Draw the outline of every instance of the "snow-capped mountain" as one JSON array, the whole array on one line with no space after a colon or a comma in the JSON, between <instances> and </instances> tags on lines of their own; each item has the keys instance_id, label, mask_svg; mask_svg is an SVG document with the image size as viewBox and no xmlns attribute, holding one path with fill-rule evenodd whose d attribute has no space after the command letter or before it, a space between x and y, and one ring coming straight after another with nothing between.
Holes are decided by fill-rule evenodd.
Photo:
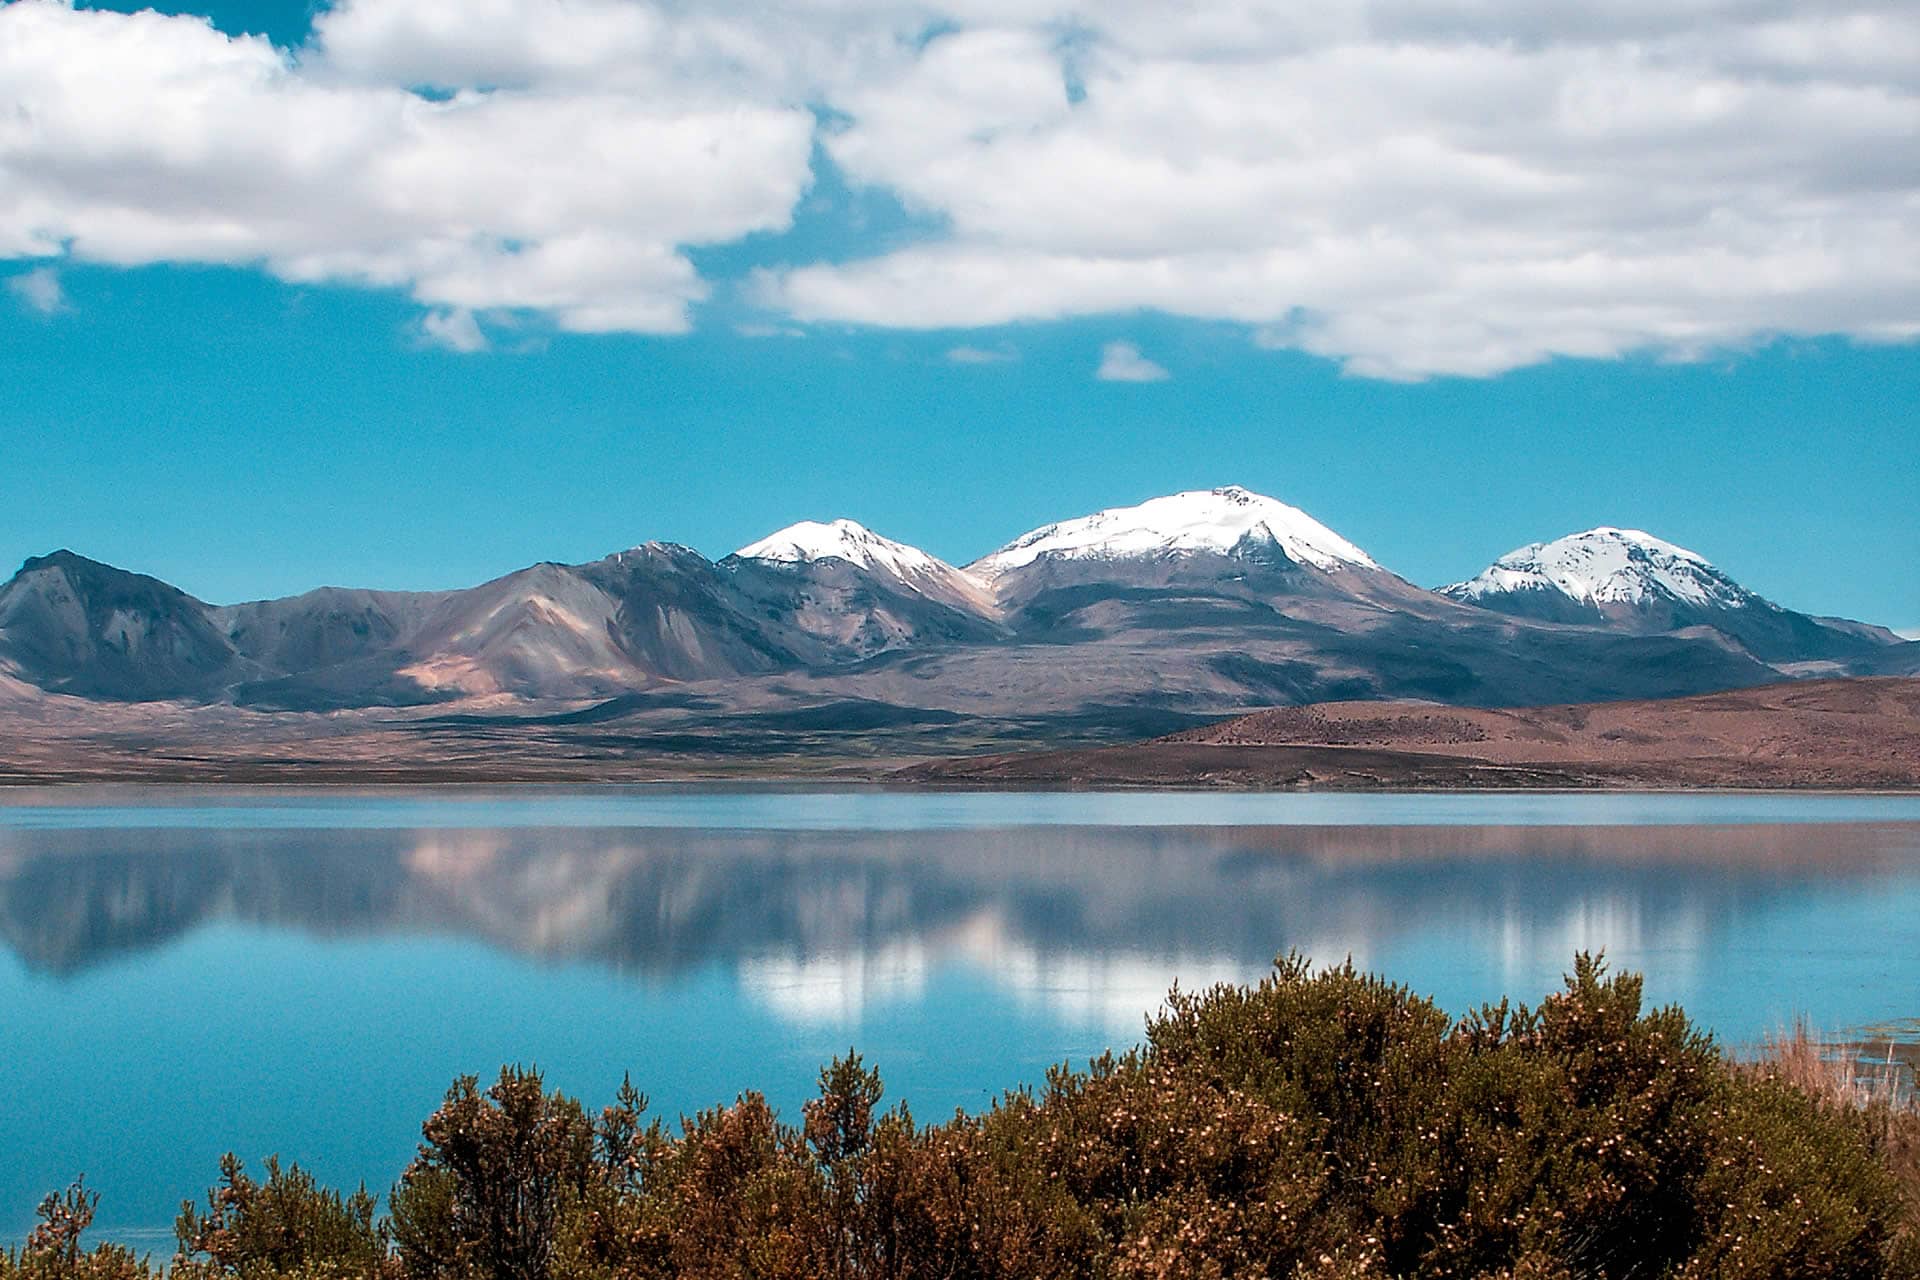
<instances>
[{"instance_id":1,"label":"snow-capped mountain","mask_svg":"<svg viewBox=\"0 0 1920 1280\"><path fill-rule=\"evenodd\" d=\"M816 564L837 560L895 580L930 597L977 610L992 611L990 592L980 580L916 547L888 539L850 519L836 519L829 522L803 521L782 529L733 553L733 558L788 564Z\"/></svg>"},{"instance_id":2,"label":"snow-capped mountain","mask_svg":"<svg viewBox=\"0 0 1920 1280\"><path fill-rule=\"evenodd\" d=\"M800 521L738 550L733 554L741 558L795 563L839 559L870 569L882 570L904 577L952 573L951 566L916 548L883 537L850 519L837 519L828 522Z\"/></svg>"},{"instance_id":3,"label":"snow-capped mountain","mask_svg":"<svg viewBox=\"0 0 1920 1280\"><path fill-rule=\"evenodd\" d=\"M1603 526L1543 543L1534 543L1507 553L1472 579L1439 588L1440 593L1464 601L1483 604L1529 593L1548 593L1597 610L1612 605L1643 607L1664 600L1698 607L1741 608L1763 602L1698 554L1642 531Z\"/></svg>"},{"instance_id":4,"label":"snow-capped mountain","mask_svg":"<svg viewBox=\"0 0 1920 1280\"><path fill-rule=\"evenodd\" d=\"M888 539L850 519L802 521L741 548L722 562L742 589L759 601L764 614L862 657L916 643L987 640L999 635L998 608L988 587L967 573L915 547Z\"/></svg>"},{"instance_id":5,"label":"snow-capped mountain","mask_svg":"<svg viewBox=\"0 0 1920 1280\"><path fill-rule=\"evenodd\" d=\"M1344 567L1379 568L1365 552L1295 507L1234 485L1210 490L1190 491L1150 500L1136 506L1110 509L1030 531L968 567L969 572L988 581L1045 559L1070 560L1156 559L1196 553L1230 555L1252 548L1278 548L1290 561L1328 571Z\"/></svg>"},{"instance_id":6,"label":"snow-capped mountain","mask_svg":"<svg viewBox=\"0 0 1920 1280\"><path fill-rule=\"evenodd\" d=\"M1699 554L1639 530L1603 526L1510 551L1473 578L1438 588L1440 594L1493 611L1542 621L1603 626L1644 635L1707 626L1735 640L1764 661L1820 660L1864 653L1888 642L1891 634L1856 623L1816 618L1781 608L1737 582Z\"/></svg>"},{"instance_id":7,"label":"snow-capped mountain","mask_svg":"<svg viewBox=\"0 0 1920 1280\"><path fill-rule=\"evenodd\" d=\"M1016 631L1034 635L1111 637L1195 626L1275 625L1277 621L1366 630L1387 611L1445 611L1454 607L1382 569L1367 552L1297 508L1238 486L1174 494L1037 528L967 567L967 572L988 585Z\"/></svg>"}]
</instances>

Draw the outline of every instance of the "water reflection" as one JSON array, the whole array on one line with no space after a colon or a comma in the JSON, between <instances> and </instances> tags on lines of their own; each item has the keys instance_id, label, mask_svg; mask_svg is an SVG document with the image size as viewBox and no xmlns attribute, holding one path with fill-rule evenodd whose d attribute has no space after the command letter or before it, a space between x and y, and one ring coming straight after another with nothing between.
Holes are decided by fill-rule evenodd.
<instances>
[{"instance_id":1,"label":"water reflection","mask_svg":"<svg viewBox=\"0 0 1920 1280\"><path fill-rule=\"evenodd\" d=\"M102 1192L106 1232L149 1243L228 1150L298 1159L334 1183L385 1186L413 1150L419 1123L455 1074L531 1060L596 1106L628 1069L668 1117L760 1087L792 1115L824 1059L855 1043L923 1116L984 1104L999 1090L1039 1079L1048 1064L1135 1042L1168 987L1257 978L1284 949L1380 969L1457 1012L1506 992L1531 1001L1557 982L1575 949L1601 949L1731 1040L1748 1040L1801 1011L1829 1030L1905 1022L1920 1014L1920 823L1682 825L1076 826L832 830L539 826L522 816L503 828L116 826L0 826L0 1028L23 1103L0 1107L0 1239L24 1231L37 1196L83 1170Z\"/></svg>"},{"instance_id":2,"label":"water reflection","mask_svg":"<svg viewBox=\"0 0 1920 1280\"><path fill-rule=\"evenodd\" d=\"M1916 871L1920 826L1894 824L1552 827L1021 828L962 831L489 830L0 830L0 936L32 972L68 976L140 954L222 921L335 937L454 935L543 961L586 962L656 985L715 962L731 968L741 993L789 1022L849 1026L873 1009L923 999L932 972L957 965L981 973L1022 1003L1103 1028L1136 1028L1175 976L1190 987L1255 977L1279 950L1375 966L1413 935L1458 939L1508 987L1562 969L1574 951L1605 949L1619 958L1659 956L1668 989L1694 991L1716 934L1749 927L1773 905L1804 903L1858 886L1896 882ZM1397 973L1419 987L1434 975Z\"/></svg>"}]
</instances>

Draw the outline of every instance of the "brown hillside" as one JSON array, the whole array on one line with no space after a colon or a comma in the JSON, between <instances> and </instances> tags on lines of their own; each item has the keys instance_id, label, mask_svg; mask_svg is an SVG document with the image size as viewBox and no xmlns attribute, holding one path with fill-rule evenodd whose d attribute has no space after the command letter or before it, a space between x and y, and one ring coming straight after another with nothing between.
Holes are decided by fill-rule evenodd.
<instances>
[{"instance_id":1,"label":"brown hillside","mask_svg":"<svg viewBox=\"0 0 1920 1280\"><path fill-rule=\"evenodd\" d=\"M1685 698L1504 709L1457 708L1421 702L1342 702L1268 710L1127 747L951 761L911 771L916 779L979 783L1407 787L1814 787L1906 789L1920 786L1920 679L1872 678L1782 684Z\"/></svg>"}]
</instances>

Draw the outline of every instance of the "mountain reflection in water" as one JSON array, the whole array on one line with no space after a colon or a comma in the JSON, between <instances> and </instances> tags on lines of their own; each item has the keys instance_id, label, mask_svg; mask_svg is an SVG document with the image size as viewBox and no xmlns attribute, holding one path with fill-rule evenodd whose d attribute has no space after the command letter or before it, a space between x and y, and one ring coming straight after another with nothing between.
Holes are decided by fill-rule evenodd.
<instances>
[{"instance_id":1,"label":"mountain reflection in water","mask_svg":"<svg viewBox=\"0 0 1920 1280\"><path fill-rule=\"evenodd\" d=\"M650 984L717 962L732 969L743 992L793 1022L851 1024L870 1007L918 998L936 969L959 964L989 975L1015 997L1118 1032L1134 1032L1176 975L1187 987L1256 977L1280 950L1369 965L1398 939L1439 933L1463 940L1494 973L1532 999L1540 975L1560 972L1576 949L1605 949L1622 963L1659 955L1662 989L1691 989L1714 933L1740 929L1768 907L1913 873L1920 827L1891 823L1712 826L1139 828L1071 827L917 831L750 831L665 829L0 831L0 936L33 972L70 975L153 949L218 921L337 937L457 935L538 960L592 963ZM1425 991L1427 974L1393 974Z\"/></svg>"},{"instance_id":2,"label":"mountain reflection in water","mask_svg":"<svg viewBox=\"0 0 1920 1280\"><path fill-rule=\"evenodd\" d=\"M1039 1080L1049 1064L1135 1043L1169 986L1257 979L1281 950L1376 968L1457 1012L1504 994L1535 1002L1585 948L1647 973L1650 998L1678 1002L1730 1041L1752 1040L1800 1012L1833 1031L1920 1014L1920 823L1892 821L1616 826L1050 826L779 830L537 824L537 803L502 828L351 826L364 815L343 803L340 825L245 826L169 812L170 826L115 827L103 811L79 825L0 824L0 1024L22 1102L0 1109L0 1239L23 1235L38 1196L82 1171L101 1193L105 1236L160 1249L180 1198L208 1184L224 1151L297 1160L331 1183L384 1188L413 1150L422 1120L455 1074L529 1061L597 1107L628 1070L668 1119L756 1087L794 1116L821 1062L855 1044L922 1116L986 1105L998 1091Z\"/></svg>"}]
</instances>

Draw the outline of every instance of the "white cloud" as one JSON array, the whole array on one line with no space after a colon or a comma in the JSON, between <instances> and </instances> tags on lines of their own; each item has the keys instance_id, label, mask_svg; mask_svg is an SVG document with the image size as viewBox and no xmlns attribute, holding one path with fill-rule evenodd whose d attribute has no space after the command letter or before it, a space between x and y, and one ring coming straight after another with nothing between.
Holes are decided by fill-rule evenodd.
<instances>
[{"instance_id":1,"label":"white cloud","mask_svg":"<svg viewBox=\"0 0 1920 1280\"><path fill-rule=\"evenodd\" d=\"M1485 375L1559 356L1613 357L1642 350L1684 358L1781 334L1842 334L1873 341L1920 337L1920 172L1902 162L1920 128L1920 15L1912 6L1735 0L1605 6L1597 14L1517 0L1424 4L1339 0L1323 7L1243 1L1176 7L1121 3L1081 12L1087 34L1064 60L1044 21L991 37L975 30L935 40L916 62L844 98L852 122L825 143L853 179L890 189L949 228L940 238L849 263L805 264L760 278L761 296L807 319L935 329L1147 309L1248 324L1269 344L1303 348L1366 376Z\"/></svg>"},{"instance_id":2,"label":"white cloud","mask_svg":"<svg viewBox=\"0 0 1920 1280\"><path fill-rule=\"evenodd\" d=\"M1171 377L1166 368L1144 356L1135 344L1125 341L1113 341L1102 348L1102 358L1095 375L1099 380L1137 383L1162 381Z\"/></svg>"},{"instance_id":3,"label":"white cloud","mask_svg":"<svg viewBox=\"0 0 1920 1280\"><path fill-rule=\"evenodd\" d=\"M283 278L407 289L428 310L538 313L566 331L678 332L710 289L684 250L783 231L808 187L817 142L853 184L889 190L932 232L831 261L797 260L754 277L750 299L805 322L943 330L1146 309L1244 324L1260 343L1315 352L1363 376L1485 375L1563 355L1606 358L1642 351L1683 359L1788 333L1899 342L1920 337L1920 174L1909 161L1920 126L1920 12L1907 0L1628 0L1597 7L1515 0L1228 0L1179 7L1139 0L724 0L338 0L300 51L226 37L195 19L74 9L63 0L11 0L0 12L0 256L261 265Z\"/></svg>"},{"instance_id":4,"label":"white cloud","mask_svg":"<svg viewBox=\"0 0 1920 1280\"><path fill-rule=\"evenodd\" d=\"M490 347L489 340L470 311L462 308L429 311L421 320L422 335L427 343L456 353L469 354L487 351Z\"/></svg>"},{"instance_id":5,"label":"white cloud","mask_svg":"<svg viewBox=\"0 0 1920 1280\"><path fill-rule=\"evenodd\" d=\"M948 363L964 365L986 365L1008 363L1018 360L1018 353L1010 348L986 348L970 345L959 345L947 351L944 358Z\"/></svg>"},{"instance_id":6,"label":"white cloud","mask_svg":"<svg viewBox=\"0 0 1920 1280\"><path fill-rule=\"evenodd\" d=\"M58 271L49 267L40 267L9 279L6 286L22 305L43 316L50 316L67 308L66 296Z\"/></svg>"},{"instance_id":7,"label":"white cloud","mask_svg":"<svg viewBox=\"0 0 1920 1280\"><path fill-rule=\"evenodd\" d=\"M113 264L168 262L260 264L286 280L405 287L424 305L449 311L513 307L547 314L562 330L676 332L688 327L687 306L709 292L680 249L783 228L810 179L811 115L794 107L711 92L678 93L593 83L463 92L432 102L394 84L362 81L320 53L300 62L260 38L229 38L198 19L71 9L60 0L15 0L0 12L0 252L54 254ZM388 8L350 3L337 16Z\"/></svg>"}]
</instances>

